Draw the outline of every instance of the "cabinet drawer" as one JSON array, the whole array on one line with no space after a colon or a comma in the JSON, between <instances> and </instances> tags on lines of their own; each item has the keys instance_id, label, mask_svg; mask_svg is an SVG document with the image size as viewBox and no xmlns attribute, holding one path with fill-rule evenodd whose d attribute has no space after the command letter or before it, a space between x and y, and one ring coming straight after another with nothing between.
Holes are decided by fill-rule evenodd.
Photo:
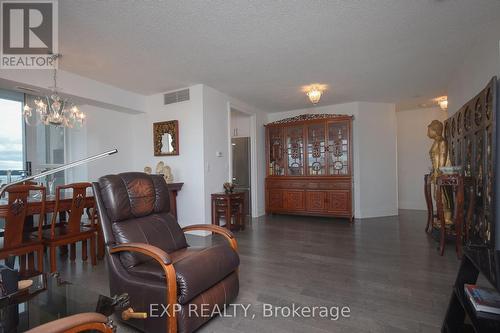
<instances>
[{"instance_id":1,"label":"cabinet drawer","mask_svg":"<svg viewBox=\"0 0 500 333\"><path fill-rule=\"evenodd\" d=\"M268 206L269 210L273 211L276 210L280 210L284 209L284 205L283 190L279 190L271 189L268 193Z\"/></svg>"},{"instance_id":2,"label":"cabinet drawer","mask_svg":"<svg viewBox=\"0 0 500 333\"><path fill-rule=\"evenodd\" d=\"M351 191L336 190L327 191L327 201L326 208L328 212L338 213L351 214Z\"/></svg>"},{"instance_id":3,"label":"cabinet drawer","mask_svg":"<svg viewBox=\"0 0 500 333\"><path fill-rule=\"evenodd\" d=\"M327 195L325 191L307 191L306 194L306 198L307 210L309 211L318 212L322 212L326 210L326 201Z\"/></svg>"},{"instance_id":4,"label":"cabinet drawer","mask_svg":"<svg viewBox=\"0 0 500 333\"><path fill-rule=\"evenodd\" d=\"M296 211L301 211L305 210L305 195L304 191L297 191L289 190L284 192L284 199L285 207L287 210Z\"/></svg>"}]
</instances>

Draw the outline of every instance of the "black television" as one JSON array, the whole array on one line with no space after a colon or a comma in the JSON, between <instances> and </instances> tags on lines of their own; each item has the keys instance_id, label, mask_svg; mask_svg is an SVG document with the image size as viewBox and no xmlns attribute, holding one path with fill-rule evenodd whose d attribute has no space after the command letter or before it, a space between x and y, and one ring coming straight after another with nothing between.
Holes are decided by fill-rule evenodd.
<instances>
[{"instance_id":1,"label":"black television","mask_svg":"<svg viewBox=\"0 0 500 333\"><path fill-rule=\"evenodd\" d=\"M450 159L452 164L462 166L464 175L473 178L474 186L472 193L466 200L466 212L469 205L473 205L470 218L465 223L467 237L464 248L464 253L496 289L500 291L500 216L495 209L500 206L500 183L496 176L500 170L497 159L500 155L499 132L497 125L499 107L498 102L498 89L497 78L493 77L484 89L464 105L444 123L445 137L448 142Z\"/></svg>"}]
</instances>

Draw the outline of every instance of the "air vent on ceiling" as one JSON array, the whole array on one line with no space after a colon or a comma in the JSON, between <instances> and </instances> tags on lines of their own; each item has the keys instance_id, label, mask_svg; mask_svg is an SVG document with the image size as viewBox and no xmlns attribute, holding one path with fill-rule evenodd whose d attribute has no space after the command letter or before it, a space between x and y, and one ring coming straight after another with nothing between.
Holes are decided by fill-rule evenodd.
<instances>
[{"instance_id":1,"label":"air vent on ceiling","mask_svg":"<svg viewBox=\"0 0 500 333\"><path fill-rule=\"evenodd\" d=\"M21 86L15 86L15 90L31 93L38 93L36 94L40 93L40 90L39 90L32 88Z\"/></svg>"},{"instance_id":2,"label":"air vent on ceiling","mask_svg":"<svg viewBox=\"0 0 500 333\"><path fill-rule=\"evenodd\" d=\"M176 103L184 101L188 101L190 98L189 93L189 89L183 89L185 90L181 90L169 93L164 94L164 105Z\"/></svg>"}]
</instances>

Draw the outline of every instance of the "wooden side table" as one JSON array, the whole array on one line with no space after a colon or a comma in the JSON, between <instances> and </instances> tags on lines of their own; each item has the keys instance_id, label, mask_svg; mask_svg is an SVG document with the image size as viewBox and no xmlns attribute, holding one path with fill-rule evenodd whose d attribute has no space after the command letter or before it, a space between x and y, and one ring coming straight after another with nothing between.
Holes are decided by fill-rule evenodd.
<instances>
[{"instance_id":1,"label":"wooden side table","mask_svg":"<svg viewBox=\"0 0 500 333\"><path fill-rule=\"evenodd\" d=\"M170 199L170 208L171 212L175 217L177 221L177 205L176 198L178 193L182 188L184 183L168 183L167 186L170 193L169 197Z\"/></svg>"},{"instance_id":2,"label":"wooden side table","mask_svg":"<svg viewBox=\"0 0 500 333\"><path fill-rule=\"evenodd\" d=\"M440 224L440 256L444 254L446 235L451 233L451 228L447 233L444 212L442 194L445 187L451 187L453 199L453 223L455 227L455 248L458 258L462 257L463 234L464 228L464 214L465 188L468 188L470 202L469 202L467 214L467 226L472 216L474 195L473 196L474 186L474 182L472 177L467 177L457 174L451 174L449 175L441 175L436 178L436 203L437 213Z\"/></svg>"},{"instance_id":3,"label":"wooden side table","mask_svg":"<svg viewBox=\"0 0 500 333\"><path fill-rule=\"evenodd\" d=\"M212 214L212 224L216 225L220 225L220 218L224 216L226 223L226 228L233 230L245 229L244 213L245 199L245 192L237 192L229 193L221 192L211 194ZM233 223L233 216L235 219L235 223Z\"/></svg>"}]
</instances>

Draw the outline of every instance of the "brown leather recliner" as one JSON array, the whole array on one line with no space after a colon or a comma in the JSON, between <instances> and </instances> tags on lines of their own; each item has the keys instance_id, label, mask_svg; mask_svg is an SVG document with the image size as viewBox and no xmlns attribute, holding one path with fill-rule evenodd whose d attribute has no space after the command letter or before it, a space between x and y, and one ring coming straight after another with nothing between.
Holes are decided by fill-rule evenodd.
<instances>
[{"instance_id":1,"label":"brown leather recliner","mask_svg":"<svg viewBox=\"0 0 500 333\"><path fill-rule=\"evenodd\" d=\"M221 308L236 298L239 290L238 270L239 262L236 240L231 232L223 228L210 225L192 225L182 229L170 212L168 187L162 176L150 175L143 173L131 172L101 177L93 186L106 246L110 291L112 295L125 293L129 293L131 306L134 312L148 312L148 319L129 319L126 323L145 332L193 332L210 319L211 309ZM191 230L206 230L222 235L228 241L203 248L188 246L184 233Z\"/></svg>"}]
</instances>

